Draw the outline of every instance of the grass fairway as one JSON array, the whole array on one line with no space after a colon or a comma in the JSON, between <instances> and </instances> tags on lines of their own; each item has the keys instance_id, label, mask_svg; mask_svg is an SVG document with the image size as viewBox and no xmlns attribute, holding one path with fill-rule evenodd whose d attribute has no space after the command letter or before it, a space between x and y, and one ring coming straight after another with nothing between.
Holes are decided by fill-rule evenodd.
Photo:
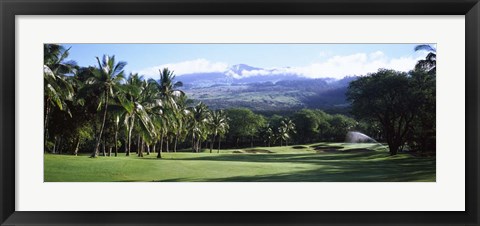
<instances>
[{"instance_id":1,"label":"grass fairway","mask_svg":"<svg viewBox=\"0 0 480 226\"><path fill-rule=\"evenodd\" d=\"M221 150L219 154L215 153L164 153L162 159L157 159L156 154L146 155L142 158L138 157L134 153L129 157L125 157L123 152L117 157L106 157L90 158L86 156L75 156L46 154L44 158L44 174L46 182L125 182L136 181L155 182L196 181L219 182L226 181L249 182L260 181L281 182L352 182L367 181L378 182L401 181L436 181L436 162L434 157L417 157L407 154L389 155L383 146L367 144L320 143L316 144L281 147L262 147L251 149L243 149Z\"/></svg>"}]
</instances>

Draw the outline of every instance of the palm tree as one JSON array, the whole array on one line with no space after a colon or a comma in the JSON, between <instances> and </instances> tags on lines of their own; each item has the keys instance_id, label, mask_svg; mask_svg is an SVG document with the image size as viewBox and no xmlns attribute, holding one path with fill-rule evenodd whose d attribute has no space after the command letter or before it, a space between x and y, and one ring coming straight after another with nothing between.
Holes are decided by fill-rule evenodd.
<instances>
[{"instance_id":1,"label":"palm tree","mask_svg":"<svg viewBox=\"0 0 480 226\"><path fill-rule=\"evenodd\" d=\"M124 73L123 69L126 65L126 62L115 62L115 56L111 56L104 55L102 62L97 56L98 68L92 71L94 77L90 77L86 82L91 85L100 91L98 110L103 106L103 117L100 129L97 136L96 141L95 149L91 156L92 157L97 157L99 152L99 148L101 141L107 115L108 108L109 102L109 98L114 96L114 90L120 83L124 78L123 72Z\"/></svg>"},{"instance_id":2,"label":"palm tree","mask_svg":"<svg viewBox=\"0 0 480 226\"><path fill-rule=\"evenodd\" d=\"M175 153L177 149L177 145L178 141L183 142L188 133L187 125L191 115L189 110L187 108L187 103L188 101L186 95L182 95L178 98L177 102L177 106L178 110L176 113L175 118L173 125L175 133L174 140L174 151Z\"/></svg>"},{"instance_id":3,"label":"palm tree","mask_svg":"<svg viewBox=\"0 0 480 226\"><path fill-rule=\"evenodd\" d=\"M220 149L220 136L224 134L225 134L228 129L229 125L228 124L228 118L226 114L223 110L219 110L217 111L212 111L209 118L209 124L211 132L210 153L212 152L214 142L216 137L219 136L218 143L218 153Z\"/></svg>"},{"instance_id":4,"label":"palm tree","mask_svg":"<svg viewBox=\"0 0 480 226\"><path fill-rule=\"evenodd\" d=\"M218 146L217 153L221 152L220 151L221 140L222 136L224 136L228 131L230 127L228 121L230 120L225 112L222 111L221 116L220 116L224 122L220 127L220 129L218 131Z\"/></svg>"},{"instance_id":5,"label":"palm tree","mask_svg":"<svg viewBox=\"0 0 480 226\"><path fill-rule=\"evenodd\" d=\"M162 69L164 70L159 70L160 74L160 79L157 84L157 82L153 80L149 80L158 87L160 99L171 108L174 109L178 109L177 103L177 99L181 96L185 95L185 93L179 89L178 88L184 85L183 84L183 83L179 81L175 81L175 77L174 73L167 68Z\"/></svg>"},{"instance_id":6,"label":"palm tree","mask_svg":"<svg viewBox=\"0 0 480 226\"><path fill-rule=\"evenodd\" d=\"M430 45L424 44L420 45L415 46L414 50L417 51L427 51L428 53L425 59L423 60L419 60L414 68L418 70L423 70L428 72L431 73L436 73L436 48Z\"/></svg>"},{"instance_id":7,"label":"palm tree","mask_svg":"<svg viewBox=\"0 0 480 226\"><path fill-rule=\"evenodd\" d=\"M76 63L72 61L68 62L64 62L69 54L69 49L65 49L63 46L55 44L44 44L44 96L45 110L44 129L45 137L44 141L45 151L47 147L48 133L48 120L53 106L55 106L62 111L66 111L71 117L71 114L65 101L66 100L72 100L74 93L72 85L65 77L65 74L74 73L76 68Z\"/></svg>"},{"instance_id":8,"label":"palm tree","mask_svg":"<svg viewBox=\"0 0 480 226\"><path fill-rule=\"evenodd\" d=\"M284 140L286 144L287 147L288 145L288 141L290 138L290 134L291 132L295 133L295 125L292 120L288 120L290 119L286 120L282 120L279 129L279 133L281 140Z\"/></svg>"},{"instance_id":9,"label":"palm tree","mask_svg":"<svg viewBox=\"0 0 480 226\"><path fill-rule=\"evenodd\" d=\"M275 135L272 128L270 127L269 126L265 132L265 137L268 143L268 147L270 147L272 142L273 140L274 142L275 136Z\"/></svg>"},{"instance_id":10,"label":"palm tree","mask_svg":"<svg viewBox=\"0 0 480 226\"><path fill-rule=\"evenodd\" d=\"M68 57L70 48L66 49L61 45L55 44L44 44L44 65L48 67L54 74L59 75L63 75L73 73L77 67L77 63L74 61L65 61Z\"/></svg>"},{"instance_id":11,"label":"palm tree","mask_svg":"<svg viewBox=\"0 0 480 226\"><path fill-rule=\"evenodd\" d=\"M109 105L109 114L113 115L114 133L114 137L115 157L119 156L118 155L118 133L120 129L121 123L122 121L125 128L127 132L125 133L128 134L129 128L129 120L130 114L133 110L133 108L125 104L124 93L121 91L116 93L115 101ZM125 144L125 149L128 157L129 154L128 149L128 140L127 138Z\"/></svg>"},{"instance_id":12,"label":"palm tree","mask_svg":"<svg viewBox=\"0 0 480 226\"><path fill-rule=\"evenodd\" d=\"M137 107L141 98L142 94L142 77L137 74L130 74L124 86L121 86L122 91L120 96L118 96L119 101L122 106L127 113L124 119L124 123L126 130L125 129L127 139L126 140L126 156L129 156L131 152L132 137L132 133L135 126L136 115L142 114L140 112L144 107Z\"/></svg>"},{"instance_id":13,"label":"palm tree","mask_svg":"<svg viewBox=\"0 0 480 226\"><path fill-rule=\"evenodd\" d=\"M91 127L87 124L89 116L88 111L88 106L86 106L86 100L84 92L85 90L85 84L79 78L80 73L84 73L85 68L79 68L79 70L76 70L74 76L67 77L67 81L71 84L75 95L72 96L70 107L69 107L72 112L72 123L78 125L74 127L76 136L75 142L76 144L73 153L76 157L78 155L79 147L82 140L87 138L91 138Z\"/></svg>"},{"instance_id":14,"label":"palm tree","mask_svg":"<svg viewBox=\"0 0 480 226\"><path fill-rule=\"evenodd\" d=\"M114 119L115 121L114 120L115 125L114 140L115 144L114 142L115 152L115 157L119 156L118 155L118 132L119 128L120 120L121 115L116 115Z\"/></svg>"},{"instance_id":15,"label":"palm tree","mask_svg":"<svg viewBox=\"0 0 480 226\"><path fill-rule=\"evenodd\" d=\"M142 81L142 92L141 97L136 104L135 113L140 120L140 130L142 137L142 143L139 154L140 157L143 157L143 142L147 148L147 154L150 154L150 145L155 142L156 134L155 125L152 119L153 116L158 114L162 106L161 101L157 97L158 91L155 86L150 83L146 81Z\"/></svg>"},{"instance_id":16,"label":"palm tree","mask_svg":"<svg viewBox=\"0 0 480 226\"><path fill-rule=\"evenodd\" d=\"M208 120L210 113L207 106L201 102L191 109L192 115L190 129L191 127L192 139L192 147L195 152L199 152L201 142L206 138L208 126Z\"/></svg>"},{"instance_id":17,"label":"palm tree","mask_svg":"<svg viewBox=\"0 0 480 226\"><path fill-rule=\"evenodd\" d=\"M138 145L137 155L141 156L143 155L142 151L143 145L142 143L146 143L147 147L147 152L149 155L150 146L155 140L156 135L154 122L152 114L156 111L158 107L157 100L155 99L156 91L151 85L142 79L142 77L137 74L130 74L125 85L121 86L119 94L117 97L118 101L123 108L124 114L123 119L126 130L126 156L130 156L132 141L131 141L133 130L136 128L140 135L141 139ZM139 124L135 124L138 120Z\"/></svg>"},{"instance_id":18,"label":"palm tree","mask_svg":"<svg viewBox=\"0 0 480 226\"><path fill-rule=\"evenodd\" d=\"M148 82L153 85L158 89L157 98L161 102L163 109L161 116L161 121L164 128L161 128L161 134L160 143L161 147L157 157L161 159L161 154L163 147L163 140L165 137L167 149L168 152L168 144L170 140L168 135L171 135L172 133L175 122L175 116L179 114L179 108L177 102L178 98L185 95L184 92L178 89L180 87L184 85L180 82L175 80L175 74L167 68L162 69L164 70L159 70L160 76L158 82L152 79Z\"/></svg>"}]
</instances>

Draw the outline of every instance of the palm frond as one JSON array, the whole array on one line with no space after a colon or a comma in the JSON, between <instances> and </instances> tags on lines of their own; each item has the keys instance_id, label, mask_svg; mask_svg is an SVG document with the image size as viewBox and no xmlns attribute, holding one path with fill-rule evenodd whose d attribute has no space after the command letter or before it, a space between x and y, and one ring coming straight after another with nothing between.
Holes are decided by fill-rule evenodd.
<instances>
[{"instance_id":1,"label":"palm frond","mask_svg":"<svg viewBox=\"0 0 480 226\"><path fill-rule=\"evenodd\" d=\"M117 76L118 76L118 75L123 73L123 69L127 64L127 62L121 61L122 62L118 62L115 66L113 70L113 74ZM112 63L114 63L113 60Z\"/></svg>"},{"instance_id":2,"label":"palm frond","mask_svg":"<svg viewBox=\"0 0 480 226\"><path fill-rule=\"evenodd\" d=\"M417 51L423 50L431 52L436 52L436 49L430 45L426 44L421 44L423 45L419 45L415 46L414 50Z\"/></svg>"}]
</instances>

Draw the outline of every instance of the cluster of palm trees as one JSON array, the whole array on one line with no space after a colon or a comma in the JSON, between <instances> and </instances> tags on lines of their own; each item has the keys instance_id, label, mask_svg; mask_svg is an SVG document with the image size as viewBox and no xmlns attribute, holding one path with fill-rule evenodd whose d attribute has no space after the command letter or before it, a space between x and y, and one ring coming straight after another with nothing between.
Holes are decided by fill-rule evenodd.
<instances>
[{"instance_id":1,"label":"cluster of palm trees","mask_svg":"<svg viewBox=\"0 0 480 226\"><path fill-rule=\"evenodd\" d=\"M44 45L44 131L45 137L44 142L46 147L49 133L48 126L50 115L54 107L67 113L71 116L71 114L65 101L71 101L73 97L73 86L65 79L64 75L73 72L75 68L75 62L63 62L68 56L68 48L66 51L62 46L56 45Z\"/></svg>"},{"instance_id":2,"label":"cluster of palm trees","mask_svg":"<svg viewBox=\"0 0 480 226\"><path fill-rule=\"evenodd\" d=\"M263 133L263 139L266 145L269 147L273 144L274 144L278 141L280 141L280 146L283 146L283 142L285 142L285 146L288 146L288 141L291 140L291 134L296 133L295 128L295 123L291 120L287 118L281 120L280 123L276 131L273 126L267 125L261 133L262 135Z\"/></svg>"},{"instance_id":3,"label":"cluster of palm trees","mask_svg":"<svg viewBox=\"0 0 480 226\"><path fill-rule=\"evenodd\" d=\"M69 121L81 121L83 117L88 125L76 126L81 129L86 127L93 128L95 143L91 157L98 157L101 147L105 156L107 148L110 156L112 147L116 157L121 144L118 140L120 132L124 140L125 155L130 155L133 150L133 138L137 137L136 148L137 155L143 157L144 153L149 154L159 148L157 157L161 159L163 150L170 151L169 144L173 144L173 151L177 152L177 144L186 142L187 137L191 137L192 151L199 152L204 141L209 140L211 153L214 142L218 142L218 149L220 149L221 137L225 135L229 128L227 115L222 110L212 111L203 103L189 107L190 103L184 92L179 89L183 83L176 81L173 72L166 68L159 71L159 80L145 79L137 74L131 74L126 78L123 69L127 62L117 62L114 56L104 55L102 59L97 58L97 67L78 67L75 62L65 62L69 50L60 45L52 44L45 44L44 49L44 86L45 116L45 150L47 150L49 141L57 145L57 137L50 138L48 129L52 111L61 112L74 120ZM82 132L78 131L77 145L74 153L77 154ZM57 126L69 126L67 125L53 125Z\"/></svg>"}]
</instances>

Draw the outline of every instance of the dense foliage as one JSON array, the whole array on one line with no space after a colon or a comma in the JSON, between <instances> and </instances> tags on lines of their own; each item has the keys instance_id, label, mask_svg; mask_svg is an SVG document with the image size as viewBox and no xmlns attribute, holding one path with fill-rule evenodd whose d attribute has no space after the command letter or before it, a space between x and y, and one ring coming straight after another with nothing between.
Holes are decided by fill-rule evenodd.
<instances>
[{"instance_id":1,"label":"dense foliage","mask_svg":"<svg viewBox=\"0 0 480 226\"><path fill-rule=\"evenodd\" d=\"M411 150L435 152L435 74L424 70L417 70L407 73L383 69L381 69L377 72L361 78L351 83L347 95L352 102L352 113L359 118L379 123L384 140L388 143L390 152L393 155L407 146Z\"/></svg>"}]
</instances>

